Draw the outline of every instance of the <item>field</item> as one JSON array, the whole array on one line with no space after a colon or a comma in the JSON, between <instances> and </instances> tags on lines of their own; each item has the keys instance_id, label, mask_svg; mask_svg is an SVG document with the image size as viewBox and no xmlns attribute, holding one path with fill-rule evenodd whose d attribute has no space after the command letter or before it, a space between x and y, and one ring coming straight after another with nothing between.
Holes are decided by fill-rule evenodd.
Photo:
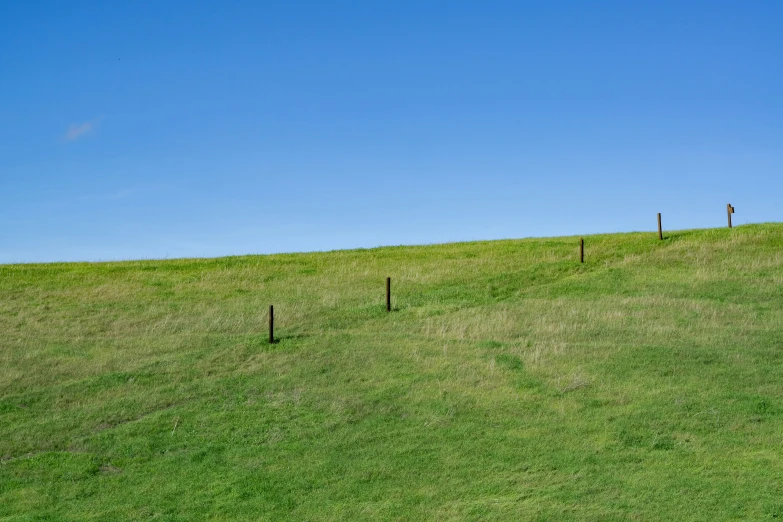
<instances>
[{"instance_id":1,"label":"field","mask_svg":"<svg viewBox=\"0 0 783 522\"><path fill-rule=\"evenodd\" d=\"M0 520L15 520L762 520L783 519L783 223L671 232L660 242L655 232L585 236L585 264L578 263L578 237L514 240L299 254L177 260L0 266ZM267 309L274 303L278 344L267 343ZM392 313L385 312L385 277L392 277Z\"/></svg>"}]
</instances>

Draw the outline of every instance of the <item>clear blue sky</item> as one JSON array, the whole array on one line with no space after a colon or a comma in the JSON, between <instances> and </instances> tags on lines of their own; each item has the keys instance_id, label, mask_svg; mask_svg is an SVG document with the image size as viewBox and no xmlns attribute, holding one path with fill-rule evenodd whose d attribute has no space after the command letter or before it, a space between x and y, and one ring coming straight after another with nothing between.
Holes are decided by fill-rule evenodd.
<instances>
[{"instance_id":1,"label":"clear blue sky","mask_svg":"<svg viewBox=\"0 0 783 522\"><path fill-rule=\"evenodd\" d=\"M300 2L40 1L0 2L0 262L182 257L320 250L387 245L655 229L655 214L662 211L665 229L725 226L725 203L736 205L735 223L783 220L783 1Z\"/></svg>"}]
</instances>

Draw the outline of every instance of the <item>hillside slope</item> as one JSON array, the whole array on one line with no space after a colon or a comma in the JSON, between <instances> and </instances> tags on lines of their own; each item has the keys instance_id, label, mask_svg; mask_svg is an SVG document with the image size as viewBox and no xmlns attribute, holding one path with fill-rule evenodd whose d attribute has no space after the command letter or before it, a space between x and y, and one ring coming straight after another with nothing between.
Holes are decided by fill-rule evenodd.
<instances>
[{"instance_id":1,"label":"hillside slope","mask_svg":"<svg viewBox=\"0 0 783 522\"><path fill-rule=\"evenodd\" d=\"M578 238L530 239L301 254L181 260L0 266L0 520L368 520L757 520L783 517L783 223L669 233L663 242L653 232L586 236L586 263L578 263ZM267 345L266 322L268 305L275 304L277 344ZM384 310L384 280L392 277L393 313Z\"/></svg>"}]
</instances>

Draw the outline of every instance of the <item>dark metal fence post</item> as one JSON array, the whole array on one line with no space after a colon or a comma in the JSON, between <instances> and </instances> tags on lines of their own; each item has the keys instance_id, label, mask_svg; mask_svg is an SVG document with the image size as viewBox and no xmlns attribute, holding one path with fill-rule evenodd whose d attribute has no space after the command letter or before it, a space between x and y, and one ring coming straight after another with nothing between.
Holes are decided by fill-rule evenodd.
<instances>
[{"instance_id":1,"label":"dark metal fence post","mask_svg":"<svg viewBox=\"0 0 783 522\"><path fill-rule=\"evenodd\" d=\"M273 305L270 305L269 310L269 343L272 344L274 343L274 312Z\"/></svg>"},{"instance_id":2,"label":"dark metal fence post","mask_svg":"<svg viewBox=\"0 0 783 522\"><path fill-rule=\"evenodd\" d=\"M663 240L662 231L661 217L661 213L658 213L657 216L658 226L658 230L659 240Z\"/></svg>"},{"instance_id":3,"label":"dark metal fence post","mask_svg":"<svg viewBox=\"0 0 783 522\"><path fill-rule=\"evenodd\" d=\"M584 263L584 239L582 238L580 238L580 262L583 263Z\"/></svg>"},{"instance_id":4,"label":"dark metal fence post","mask_svg":"<svg viewBox=\"0 0 783 522\"><path fill-rule=\"evenodd\" d=\"M391 305L390 284L390 277L386 277L386 308L387 312L391 312Z\"/></svg>"}]
</instances>

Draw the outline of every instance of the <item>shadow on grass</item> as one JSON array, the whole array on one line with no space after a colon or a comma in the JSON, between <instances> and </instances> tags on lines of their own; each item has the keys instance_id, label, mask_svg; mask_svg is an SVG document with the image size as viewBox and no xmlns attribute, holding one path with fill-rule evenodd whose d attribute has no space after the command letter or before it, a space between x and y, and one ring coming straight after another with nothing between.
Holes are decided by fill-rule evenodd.
<instances>
[{"instance_id":1,"label":"shadow on grass","mask_svg":"<svg viewBox=\"0 0 783 522\"><path fill-rule=\"evenodd\" d=\"M286 342L299 340L308 337L307 335L303 334L288 334L290 335L275 336L272 344L278 344Z\"/></svg>"}]
</instances>

